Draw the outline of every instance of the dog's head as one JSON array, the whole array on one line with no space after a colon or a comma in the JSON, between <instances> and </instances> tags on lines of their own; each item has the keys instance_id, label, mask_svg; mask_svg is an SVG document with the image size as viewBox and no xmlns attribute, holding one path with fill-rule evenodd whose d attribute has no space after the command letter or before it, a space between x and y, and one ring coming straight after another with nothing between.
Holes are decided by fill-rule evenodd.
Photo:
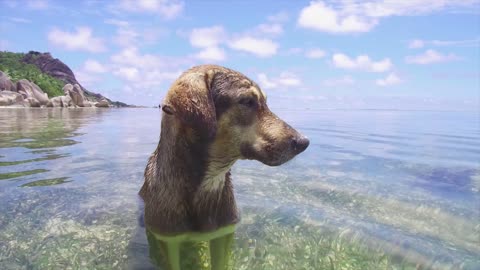
<instances>
[{"instance_id":1,"label":"dog's head","mask_svg":"<svg viewBox=\"0 0 480 270\"><path fill-rule=\"evenodd\" d=\"M204 65L195 67L182 74L173 85L169 91L162 107L167 117L174 117L183 125L189 127L198 138L209 143L209 154L211 158L232 162L238 159L254 159L271 166L276 166L284 163L305 150L309 144L309 140L279 118L268 109L266 96L257 84L238 72L223 67L211 65Z\"/></svg>"}]
</instances>

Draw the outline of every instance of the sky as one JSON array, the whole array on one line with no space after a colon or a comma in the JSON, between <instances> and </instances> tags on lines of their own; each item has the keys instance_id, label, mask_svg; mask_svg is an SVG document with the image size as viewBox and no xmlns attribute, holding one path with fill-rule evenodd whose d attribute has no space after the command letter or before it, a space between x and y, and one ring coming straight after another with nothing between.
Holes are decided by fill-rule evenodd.
<instances>
[{"instance_id":1,"label":"sky","mask_svg":"<svg viewBox=\"0 0 480 270\"><path fill-rule=\"evenodd\" d=\"M0 0L0 50L19 52L37 51L49 52L72 68L78 81L89 90L100 93L112 99L136 105L154 106L160 104L171 83L185 70L195 65L211 63L228 67L239 71L258 83L267 94L270 107L300 109L413 109L478 110L480 103L480 0L373 0L299 1L288 0L266 1L243 0L235 1L210 0L200 1L165 0L58 1L52 0Z\"/></svg>"}]
</instances>

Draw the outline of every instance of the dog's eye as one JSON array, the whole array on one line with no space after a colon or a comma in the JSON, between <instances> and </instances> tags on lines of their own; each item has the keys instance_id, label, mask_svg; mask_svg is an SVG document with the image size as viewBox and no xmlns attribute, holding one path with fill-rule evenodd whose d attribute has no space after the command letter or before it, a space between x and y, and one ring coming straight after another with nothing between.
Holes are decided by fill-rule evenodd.
<instances>
[{"instance_id":1,"label":"dog's eye","mask_svg":"<svg viewBox=\"0 0 480 270\"><path fill-rule=\"evenodd\" d=\"M254 99L250 97L246 98L243 98L239 100L239 104L240 104L247 107L252 108L256 106L256 103Z\"/></svg>"}]
</instances>

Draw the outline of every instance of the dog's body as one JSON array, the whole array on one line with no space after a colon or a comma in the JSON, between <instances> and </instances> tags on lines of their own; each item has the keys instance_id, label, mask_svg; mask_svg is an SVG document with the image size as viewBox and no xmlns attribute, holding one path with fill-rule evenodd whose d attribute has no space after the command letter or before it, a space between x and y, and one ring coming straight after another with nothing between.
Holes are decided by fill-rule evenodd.
<instances>
[{"instance_id":1,"label":"dog's body","mask_svg":"<svg viewBox=\"0 0 480 270\"><path fill-rule=\"evenodd\" d=\"M204 65L192 68L181 75L174 83L168 92L162 107L164 112L161 127L160 141L157 148L149 160L145 172L145 181L140 193L145 203L145 224L156 233L171 235L188 232L206 232L239 222L239 216L235 201L230 173L230 168L237 159L255 159L271 166L279 165L289 160L308 147L308 140L273 114L266 105L266 96L255 83L239 72L215 65Z\"/></svg>"}]
</instances>

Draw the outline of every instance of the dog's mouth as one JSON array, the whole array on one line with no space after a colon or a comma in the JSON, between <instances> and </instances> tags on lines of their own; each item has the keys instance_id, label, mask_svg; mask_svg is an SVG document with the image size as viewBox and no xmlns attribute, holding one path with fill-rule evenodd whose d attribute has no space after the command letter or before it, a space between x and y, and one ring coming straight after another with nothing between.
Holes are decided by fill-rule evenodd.
<instances>
[{"instance_id":1,"label":"dog's mouth","mask_svg":"<svg viewBox=\"0 0 480 270\"><path fill-rule=\"evenodd\" d=\"M305 137L299 134L298 135L289 139L274 143L264 143L259 145L255 145L246 144L242 145L241 150L242 156L246 159L257 160L269 166L278 166L283 164L289 161L302 152L305 151L309 144L309 140Z\"/></svg>"}]
</instances>

